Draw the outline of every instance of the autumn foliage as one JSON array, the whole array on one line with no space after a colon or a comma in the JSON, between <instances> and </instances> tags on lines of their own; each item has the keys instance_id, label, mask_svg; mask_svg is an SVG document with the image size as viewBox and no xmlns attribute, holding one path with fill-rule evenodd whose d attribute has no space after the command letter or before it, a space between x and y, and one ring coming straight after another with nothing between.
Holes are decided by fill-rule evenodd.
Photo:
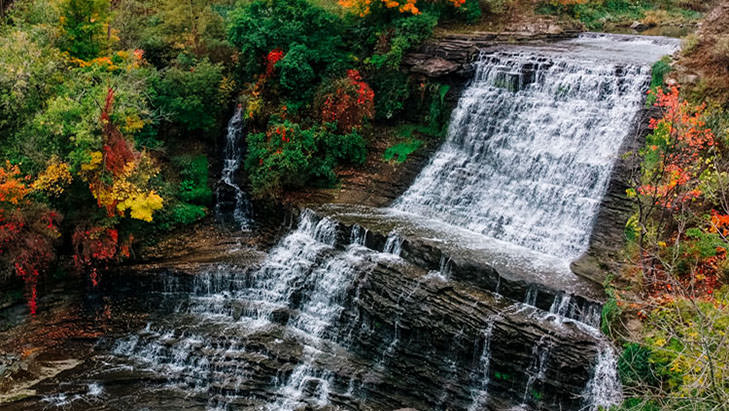
<instances>
[{"instance_id":1,"label":"autumn foliage","mask_svg":"<svg viewBox=\"0 0 729 411\"><path fill-rule=\"evenodd\" d=\"M129 257L130 253L130 245L133 239L131 235L126 241L120 242L118 230L114 228L97 227L77 228L72 237L72 241L74 250L73 260L76 267L79 271L87 271L93 286L97 286L99 281L98 272L99 268L117 259Z\"/></svg>"},{"instance_id":2,"label":"autumn foliage","mask_svg":"<svg viewBox=\"0 0 729 411\"><path fill-rule=\"evenodd\" d=\"M373 8L379 8L396 10L401 13L417 15L422 12L417 6L418 0L339 0L339 4L346 9L350 10L362 17L369 15L373 10ZM465 0L446 0L442 2L457 8L465 4ZM439 1L437 0L430 0L431 4ZM422 0L420 2L428 2Z\"/></svg>"},{"instance_id":3,"label":"autumn foliage","mask_svg":"<svg viewBox=\"0 0 729 411\"><path fill-rule=\"evenodd\" d=\"M39 273L48 267L55 257L54 248L54 242L60 235L58 225L61 220L60 215L43 204L31 200L29 196L33 191L30 182L30 178L22 175L18 166L7 163L0 168L0 259L25 282L28 305L31 313L35 313L37 309L37 288Z\"/></svg>"},{"instance_id":4,"label":"autumn foliage","mask_svg":"<svg viewBox=\"0 0 729 411\"><path fill-rule=\"evenodd\" d=\"M151 159L146 153L137 152L123 136L111 118L114 96L114 91L110 88L107 93L106 102L100 117L104 138L103 153L98 151L89 153L90 160L83 165L81 175L88 183L91 191L99 206L105 209L109 217L123 216L128 209L132 218L147 221L152 221L152 214L163 207L163 199L153 190L146 188L150 178L158 172Z\"/></svg>"},{"instance_id":5,"label":"autumn foliage","mask_svg":"<svg viewBox=\"0 0 729 411\"><path fill-rule=\"evenodd\" d=\"M346 78L334 82L332 86L334 90L324 94L321 98L321 113L322 121L326 123L333 122L337 123L339 132L348 133L355 128L360 127L366 119L370 119L374 117L374 92L368 84L362 80L360 73L356 70L349 70Z\"/></svg>"},{"instance_id":6,"label":"autumn foliage","mask_svg":"<svg viewBox=\"0 0 729 411\"><path fill-rule=\"evenodd\" d=\"M704 106L694 107L687 102L679 99L679 89L673 86L667 93L658 88L656 106L663 109L663 118L651 120L650 126L654 133L649 137L646 155L647 163L645 183L638 188L638 194L653 197L658 205L667 208L675 208L690 200L698 198L701 194L699 177L709 167L709 162L701 160L706 157L706 152L715 146L713 131L707 127L703 114Z\"/></svg>"}]
</instances>

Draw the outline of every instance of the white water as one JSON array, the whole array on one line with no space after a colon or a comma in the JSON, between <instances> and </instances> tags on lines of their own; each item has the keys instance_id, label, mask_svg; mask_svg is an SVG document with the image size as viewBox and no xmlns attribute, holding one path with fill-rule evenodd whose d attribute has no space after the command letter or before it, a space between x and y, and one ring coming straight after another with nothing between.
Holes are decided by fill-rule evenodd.
<instances>
[{"instance_id":1,"label":"white water","mask_svg":"<svg viewBox=\"0 0 729 411\"><path fill-rule=\"evenodd\" d=\"M250 229L252 208L247 194L236 182L236 176L241 165L242 158L243 130L244 124L242 107L238 107L228 123L225 146L223 156L223 167L217 191L216 214L220 217L223 211L223 207L228 203L232 203L232 207L233 219L241 230ZM234 195L233 202L225 198L225 191L232 191Z\"/></svg>"},{"instance_id":2,"label":"white water","mask_svg":"<svg viewBox=\"0 0 729 411\"><path fill-rule=\"evenodd\" d=\"M617 361L615 357L614 349L609 344L604 344L600 349L594 369L593 375L587 386L583 395L585 402L584 410L597 411L600 409L606 409L619 402L622 397L622 386L619 379L617 369Z\"/></svg>"},{"instance_id":3,"label":"white water","mask_svg":"<svg viewBox=\"0 0 729 411\"><path fill-rule=\"evenodd\" d=\"M472 391L472 402L467 411L477 411L482 409L486 406L488 399L488 385L490 381L489 374L491 355L490 347L494 324L492 320L487 326L483 333L483 337L484 339L482 351L477 369L473 376L477 378L478 380L476 384L477 388Z\"/></svg>"},{"instance_id":4,"label":"white water","mask_svg":"<svg viewBox=\"0 0 729 411\"><path fill-rule=\"evenodd\" d=\"M415 182L393 206L399 210L444 221L482 234L567 260L578 258L587 248L593 223L622 143L633 127L635 115L641 107L650 75L650 56L668 53L675 45L654 44L648 49L643 39L591 35L569 42L571 48L555 52L551 49L514 48L481 56L474 79L464 92L452 116L447 140ZM645 61L635 62L634 48L644 48ZM629 50L626 63L615 50ZM617 54L618 61L606 59L607 54Z\"/></svg>"}]
</instances>

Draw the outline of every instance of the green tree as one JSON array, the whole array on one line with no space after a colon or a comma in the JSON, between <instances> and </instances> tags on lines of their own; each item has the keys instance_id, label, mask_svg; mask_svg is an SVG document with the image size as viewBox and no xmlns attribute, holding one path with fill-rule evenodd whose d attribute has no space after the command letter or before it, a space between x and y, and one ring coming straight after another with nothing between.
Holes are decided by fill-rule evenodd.
<instances>
[{"instance_id":1,"label":"green tree","mask_svg":"<svg viewBox=\"0 0 729 411\"><path fill-rule=\"evenodd\" d=\"M342 23L340 18L320 8L313 6L306 0L258 0L231 12L230 25L228 36L230 40L239 50L239 63L247 81L263 71L265 57L271 50L279 49L285 52L293 51L292 57L285 57L281 63L286 67L287 89L300 90L292 83L301 78L310 83L310 77L321 78L345 69L344 59L346 55L342 38ZM295 66L301 62L301 72L295 74Z\"/></svg>"},{"instance_id":2,"label":"green tree","mask_svg":"<svg viewBox=\"0 0 729 411\"><path fill-rule=\"evenodd\" d=\"M60 19L61 33L60 45L62 50L69 52L70 56L85 60L89 60L100 56L107 50L110 36L109 26L110 4L109 0L64 0L61 4L61 15Z\"/></svg>"},{"instance_id":3,"label":"green tree","mask_svg":"<svg viewBox=\"0 0 729 411\"><path fill-rule=\"evenodd\" d=\"M208 59L186 61L178 58L177 65L170 67L162 72L159 81L155 80L153 85L156 95L153 99L154 103L160 110L163 116L168 122L182 126L187 131L197 131L205 133L213 132L228 99L231 86L223 74L223 65L211 63Z\"/></svg>"}]
</instances>

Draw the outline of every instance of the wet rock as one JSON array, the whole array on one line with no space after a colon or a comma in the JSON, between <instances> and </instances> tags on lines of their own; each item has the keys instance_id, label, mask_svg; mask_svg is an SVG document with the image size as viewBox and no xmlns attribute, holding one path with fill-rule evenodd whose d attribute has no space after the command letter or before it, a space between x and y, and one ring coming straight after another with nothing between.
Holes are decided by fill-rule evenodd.
<instances>
[{"instance_id":1,"label":"wet rock","mask_svg":"<svg viewBox=\"0 0 729 411\"><path fill-rule=\"evenodd\" d=\"M649 26L638 21L634 21L631 25L630 28L636 31L641 32L646 30L650 27Z\"/></svg>"},{"instance_id":2,"label":"wet rock","mask_svg":"<svg viewBox=\"0 0 729 411\"><path fill-rule=\"evenodd\" d=\"M416 63L410 70L415 73L423 74L429 77L439 77L455 73L461 67L457 64L440 57L434 57L421 62Z\"/></svg>"}]
</instances>

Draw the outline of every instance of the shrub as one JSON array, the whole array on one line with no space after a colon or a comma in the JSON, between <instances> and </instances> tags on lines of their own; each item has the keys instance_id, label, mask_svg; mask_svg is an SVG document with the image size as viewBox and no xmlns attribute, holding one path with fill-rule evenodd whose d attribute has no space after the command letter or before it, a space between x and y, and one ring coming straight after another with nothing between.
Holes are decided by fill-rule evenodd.
<instances>
[{"instance_id":1,"label":"shrub","mask_svg":"<svg viewBox=\"0 0 729 411\"><path fill-rule=\"evenodd\" d=\"M651 88L662 87L664 83L665 76L673 70L670 64L670 58L666 56L657 62L652 66L652 73Z\"/></svg>"},{"instance_id":2,"label":"shrub","mask_svg":"<svg viewBox=\"0 0 729 411\"><path fill-rule=\"evenodd\" d=\"M357 70L349 70L347 77L326 84L317 99L323 123L337 123L338 131L344 133L349 133L355 128L361 127L366 119L374 118L374 93L368 84L363 81Z\"/></svg>"},{"instance_id":3,"label":"shrub","mask_svg":"<svg viewBox=\"0 0 729 411\"><path fill-rule=\"evenodd\" d=\"M194 59L187 61L178 58L177 64L163 71L158 78L153 77L151 81L155 94L153 101L169 122L182 126L185 131L199 131L205 133L214 132L222 111L229 96L229 87L223 74L223 67L219 64L214 64L205 59L197 61Z\"/></svg>"},{"instance_id":4,"label":"shrub","mask_svg":"<svg viewBox=\"0 0 729 411\"><path fill-rule=\"evenodd\" d=\"M322 78L342 67L339 63L345 60L344 44L341 36L342 30L341 20L337 16L311 4L305 0L256 0L248 4L240 7L230 13L230 22L228 34L229 41L239 49L239 65L244 79L250 80L265 70L265 58L271 50L279 49L288 55L296 45L296 52L290 57L288 62L281 62L288 70L286 85L289 91L299 89L294 83L297 77L303 77L309 82L308 68L303 68L303 72L295 73L295 63L303 62L310 67L314 77Z\"/></svg>"},{"instance_id":5,"label":"shrub","mask_svg":"<svg viewBox=\"0 0 729 411\"><path fill-rule=\"evenodd\" d=\"M409 77L398 70L376 70L368 79L376 95L375 104L375 118L378 120L388 120L400 114L405 107L406 102L410 97L411 91L409 83Z\"/></svg>"},{"instance_id":6,"label":"shrub","mask_svg":"<svg viewBox=\"0 0 729 411\"><path fill-rule=\"evenodd\" d=\"M173 159L173 163L180 169L180 176L182 180L175 195L178 199L184 202L200 205L211 205L213 197L212 191L208 184L209 167L207 157L203 155L193 157L178 157Z\"/></svg>"},{"instance_id":7,"label":"shrub","mask_svg":"<svg viewBox=\"0 0 729 411\"><path fill-rule=\"evenodd\" d=\"M359 164L364 162L366 152L363 138L355 131L344 135L334 134L332 125L316 126L304 130L300 125L286 121L284 122L271 124L266 132L249 134L247 138L248 145L245 166L249 173L254 197L275 196L283 188L296 188L309 184L331 186L336 180L334 169L338 164L345 163Z\"/></svg>"},{"instance_id":8,"label":"shrub","mask_svg":"<svg viewBox=\"0 0 729 411\"><path fill-rule=\"evenodd\" d=\"M378 39L378 43L375 54L365 61L376 70L380 70L384 69L395 70L399 69L404 53L424 40L430 37L438 21L438 15L430 13L423 13L415 16L403 17L396 20L390 25L384 27L377 35Z\"/></svg>"},{"instance_id":9,"label":"shrub","mask_svg":"<svg viewBox=\"0 0 729 411\"><path fill-rule=\"evenodd\" d=\"M159 223L158 226L163 230L168 231L176 227L188 225L200 220L207 215L207 207L182 202L178 202L162 212L158 219Z\"/></svg>"},{"instance_id":10,"label":"shrub","mask_svg":"<svg viewBox=\"0 0 729 411\"><path fill-rule=\"evenodd\" d=\"M618 372L621 380L624 385L631 386L647 383L654 384L657 382L651 366L651 350L641 344L633 343L628 343L624 348L618 360Z\"/></svg>"}]
</instances>

